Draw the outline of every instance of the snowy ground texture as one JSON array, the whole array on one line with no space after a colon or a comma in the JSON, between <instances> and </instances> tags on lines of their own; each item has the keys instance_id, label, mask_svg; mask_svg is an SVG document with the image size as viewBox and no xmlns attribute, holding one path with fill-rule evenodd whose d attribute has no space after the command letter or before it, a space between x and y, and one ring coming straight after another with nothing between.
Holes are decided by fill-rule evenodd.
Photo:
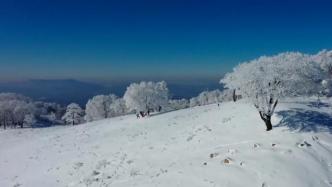
<instances>
[{"instance_id":1,"label":"snowy ground texture","mask_svg":"<svg viewBox=\"0 0 332 187\"><path fill-rule=\"evenodd\" d=\"M39 129L25 129L0 131L0 187L6 187L97 186L111 186L120 187L139 186L144 187L153 186L208 187L220 186L295 187L332 186L332 106L322 102L318 107L316 103L307 101L303 102L300 98L297 102L286 102L279 105L277 113L273 119L274 130L267 132L255 109L244 101L223 103L219 108L216 104L154 115L149 118L137 120L133 115L104 120L77 126L56 127Z\"/></svg>"}]
</instances>

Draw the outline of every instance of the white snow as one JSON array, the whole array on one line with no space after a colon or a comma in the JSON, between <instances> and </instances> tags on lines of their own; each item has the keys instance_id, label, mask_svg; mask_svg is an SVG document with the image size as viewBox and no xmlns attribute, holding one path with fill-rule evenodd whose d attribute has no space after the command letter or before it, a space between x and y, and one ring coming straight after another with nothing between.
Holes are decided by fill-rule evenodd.
<instances>
[{"instance_id":1,"label":"white snow","mask_svg":"<svg viewBox=\"0 0 332 187\"><path fill-rule=\"evenodd\" d=\"M293 187L332 186L332 123L331 106L322 106L318 108L308 102L289 102L280 104L272 121L274 125L282 121L290 126L275 127L272 131L266 132L264 124L255 108L243 101L222 103L219 107L215 104L176 111L152 116L144 119L136 119L135 115L123 116L75 126L64 126L36 129L11 129L4 131L0 131L0 186L4 187L87 186L111 186L121 187L138 186L145 187L154 186L207 187L222 186ZM288 116L281 112L291 110ZM318 116L309 117L305 114L314 114Z\"/></svg>"}]
</instances>

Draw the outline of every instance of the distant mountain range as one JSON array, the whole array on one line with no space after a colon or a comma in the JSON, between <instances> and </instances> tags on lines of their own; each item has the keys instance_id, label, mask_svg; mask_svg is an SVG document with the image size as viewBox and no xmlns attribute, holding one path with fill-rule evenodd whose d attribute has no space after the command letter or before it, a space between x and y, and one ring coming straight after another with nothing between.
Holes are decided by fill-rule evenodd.
<instances>
[{"instance_id":1,"label":"distant mountain range","mask_svg":"<svg viewBox=\"0 0 332 187\"><path fill-rule=\"evenodd\" d=\"M58 103L64 105L74 102L79 104L84 107L89 98L99 94L106 94L113 93L122 97L127 87L131 83L114 83L106 86L101 84L91 83L70 79L56 80L43 80L35 79L33 80L24 81L22 82L0 83L0 92L13 92L22 94L30 97L35 100L39 100ZM210 81L198 83L196 82L189 82L169 83L168 86L170 90L171 94L173 98L190 98L197 95L204 90L221 89L222 87L218 82Z\"/></svg>"}]
</instances>

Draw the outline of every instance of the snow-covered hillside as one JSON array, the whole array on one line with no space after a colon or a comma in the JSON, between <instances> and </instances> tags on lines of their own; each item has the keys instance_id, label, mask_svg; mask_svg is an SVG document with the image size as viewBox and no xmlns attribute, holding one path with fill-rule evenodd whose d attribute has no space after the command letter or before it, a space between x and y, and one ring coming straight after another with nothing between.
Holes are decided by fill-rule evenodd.
<instances>
[{"instance_id":1,"label":"snow-covered hillside","mask_svg":"<svg viewBox=\"0 0 332 187\"><path fill-rule=\"evenodd\" d=\"M280 104L272 122L280 125L269 132L265 132L265 126L254 107L241 101L236 103L222 103L219 108L216 104L191 108L152 116L145 119L138 119L133 115L124 116L76 126L67 126L38 129L19 129L0 131L0 187L88 186L113 186L120 187L139 186L143 187L152 186L208 187L221 186L240 186L275 187L286 186L295 187L332 186L332 120L331 107L324 103L317 107L315 103L305 102L290 102Z\"/></svg>"}]
</instances>

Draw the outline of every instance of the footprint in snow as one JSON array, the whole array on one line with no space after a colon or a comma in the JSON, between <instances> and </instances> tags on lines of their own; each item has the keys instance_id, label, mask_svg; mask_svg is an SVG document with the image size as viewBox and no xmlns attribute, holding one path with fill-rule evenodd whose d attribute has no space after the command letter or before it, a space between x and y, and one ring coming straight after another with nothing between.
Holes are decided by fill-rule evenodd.
<instances>
[{"instance_id":1,"label":"footprint in snow","mask_svg":"<svg viewBox=\"0 0 332 187\"><path fill-rule=\"evenodd\" d=\"M161 175L162 174L164 174L168 172L168 170L166 169L160 169L160 173L159 171L156 175L157 177Z\"/></svg>"},{"instance_id":2,"label":"footprint in snow","mask_svg":"<svg viewBox=\"0 0 332 187\"><path fill-rule=\"evenodd\" d=\"M233 155L238 152L236 149L228 149L228 153L232 155Z\"/></svg>"},{"instance_id":3,"label":"footprint in snow","mask_svg":"<svg viewBox=\"0 0 332 187\"><path fill-rule=\"evenodd\" d=\"M311 144L304 140L303 142L295 144L300 148L307 148L313 146Z\"/></svg>"},{"instance_id":4,"label":"footprint in snow","mask_svg":"<svg viewBox=\"0 0 332 187\"><path fill-rule=\"evenodd\" d=\"M319 138L316 136L312 136L312 140L315 141L319 141Z\"/></svg>"},{"instance_id":5,"label":"footprint in snow","mask_svg":"<svg viewBox=\"0 0 332 187\"><path fill-rule=\"evenodd\" d=\"M23 184L18 183L17 183L12 187L19 187Z\"/></svg>"},{"instance_id":6,"label":"footprint in snow","mask_svg":"<svg viewBox=\"0 0 332 187\"><path fill-rule=\"evenodd\" d=\"M260 147L261 145L259 143L255 143L253 146L255 149Z\"/></svg>"},{"instance_id":7,"label":"footprint in snow","mask_svg":"<svg viewBox=\"0 0 332 187\"><path fill-rule=\"evenodd\" d=\"M210 158L214 158L218 156L220 154L218 153L211 153L210 156Z\"/></svg>"},{"instance_id":8,"label":"footprint in snow","mask_svg":"<svg viewBox=\"0 0 332 187\"><path fill-rule=\"evenodd\" d=\"M226 123L231 121L233 119L231 117L227 117L222 119L222 123Z\"/></svg>"},{"instance_id":9,"label":"footprint in snow","mask_svg":"<svg viewBox=\"0 0 332 187\"><path fill-rule=\"evenodd\" d=\"M134 176L142 175L139 170L134 168L135 169L131 169L130 174L131 177L136 177Z\"/></svg>"},{"instance_id":10,"label":"footprint in snow","mask_svg":"<svg viewBox=\"0 0 332 187\"><path fill-rule=\"evenodd\" d=\"M107 166L111 164L110 162L104 159L104 160L99 161L96 166L96 170L97 168L98 170L102 168L106 168Z\"/></svg>"},{"instance_id":11,"label":"footprint in snow","mask_svg":"<svg viewBox=\"0 0 332 187\"><path fill-rule=\"evenodd\" d=\"M78 162L74 164L73 168L76 170L80 168L85 164L81 162Z\"/></svg>"},{"instance_id":12,"label":"footprint in snow","mask_svg":"<svg viewBox=\"0 0 332 187\"><path fill-rule=\"evenodd\" d=\"M263 182L262 185L262 187L269 187L266 182Z\"/></svg>"},{"instance_id":13,"label":"footprint in snow","mask_svg":"<svg viewBox=\"0 0 332 187\"><path fill-rule=\"evenodd\" d=\"M100 172L95 170L92 172L92 176L96 176L100 174Z\"/></svg>"},{"instance_id":14,"label":"footprint in snow","mask_svg":"<svg viewBox=\"0 0 332 187\"><path fill-rule=\"evenodd\" d=\"M194 134L190 136L185 140L190 141L197 135Z\"/></svg>"}]
</instances>

